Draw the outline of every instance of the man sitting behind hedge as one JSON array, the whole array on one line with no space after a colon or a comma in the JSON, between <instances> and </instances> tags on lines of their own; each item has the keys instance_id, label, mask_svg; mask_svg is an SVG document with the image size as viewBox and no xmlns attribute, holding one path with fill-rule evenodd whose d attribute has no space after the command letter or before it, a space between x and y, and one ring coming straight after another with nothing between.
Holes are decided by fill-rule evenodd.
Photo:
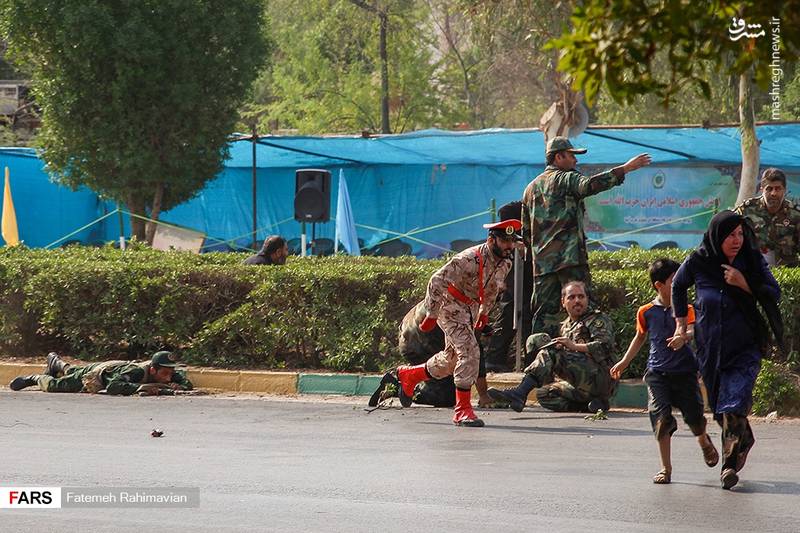
<instances>
[{"instance_id":1,"label":"man sitting behind hedge","mask_svg":"<svg viewBox=\"0 0 800 533\"><path fill-rule=\"evenodd\" d=\"M110 395L132 395L136 393L143 395L172 395L177 390L190 390L194 387L184 372L176 369L178 359L169 351L160 351L155 353L149 362L113 361L94 363L84 366L70 365L62 360L56 353L50 353L47 358L47 365L44 373L18 377L11 381L9 387L16 391L36 385L44 392L80 392L97 393L103 391Z\"/></svg>"}]
</instances>

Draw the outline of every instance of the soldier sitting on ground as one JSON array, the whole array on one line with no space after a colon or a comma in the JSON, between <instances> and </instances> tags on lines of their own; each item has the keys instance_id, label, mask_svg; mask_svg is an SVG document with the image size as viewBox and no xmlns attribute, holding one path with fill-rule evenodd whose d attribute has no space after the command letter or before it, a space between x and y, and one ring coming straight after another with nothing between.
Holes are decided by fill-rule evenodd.
<instances>
[{"instance_id":1,"label":"soldier sitting on ground","mask_svg":"<svg viewBox=\"0 0 800 533\"><path fill-rule=\"evenodd\" d=\"M137 393L141 395L172 395L176 391L192 390L193 386L183 371L176 370L177 362L172 353L167 351L160 351L155 353L149 362L109 361L89 364L84 366L72 365L65 362L55 353L50 353L47 358L47 365L44 373L18 377L11 381L9 387L16 391L36 385L44 392L82 392L95 393L104 392L110 395L131 395Z\"/></svg>"},{"instance_id":2,"label":"soldier sitting on ground","mask_svg":"<svg viewBox=\"0 0 800 533\"><path fill-rule=\"evenodd\" d=\"M490 388L487 393L495 400L510 402L512 409L518 412L523 411L529 392L535 389L538 403L549 410L564 412L587 412L605 411L609 409L609 401L618 382L610 377L610 368L616 362L613 324L609 317L600 311L589 309L585 285L582 281L570 281L563 286L561 302L569 317L561 324L561 336L553 339L545 333L532 334L528 339L526 347L529 354L537 354L534 362L526 368L523 380L516 388L501 390Z\"/></svg>"}]
</instances>

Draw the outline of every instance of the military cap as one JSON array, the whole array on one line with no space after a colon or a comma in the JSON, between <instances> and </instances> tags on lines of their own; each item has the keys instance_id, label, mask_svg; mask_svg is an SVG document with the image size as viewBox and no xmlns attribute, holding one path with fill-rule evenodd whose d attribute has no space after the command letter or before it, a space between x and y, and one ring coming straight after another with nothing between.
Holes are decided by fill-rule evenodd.
<instances>
[{"instance_id":1,"label":"military cap","mask_svg":"<svg viewBox=\"0 0 800 533\"><path fill-rule=\"evenodd\" d=\"M522 240L521 234L517 233L522 227L521 221L517 219L508 219L496 223L484 224L483 227L489 230L490 233L502 239L520 241Z\"/></svg>"},{"instance_id":2,"label":"military cap","mask_svg":"<svg viewBox=\"0 0 800 533\"><path fill-rule=\"evenodd\" d=\"M152 366L165 367L174 368L178 366L177 357L172 353L168 351L158 351L152 356L151 363Z\"/></svg>"},{"instance_id":3,"label":"military cap","mask_svg":"<svg viewBox=\"0 0 800 533\"><path fill-rule=\"evenodd\" d=\"M587 148L575 148L567 138L562 136L557 136L548 141L546 149L546 155L557 152L563 151L567 151L578 154L582 154L587 152Z\"/></svg>"}]
</instances>

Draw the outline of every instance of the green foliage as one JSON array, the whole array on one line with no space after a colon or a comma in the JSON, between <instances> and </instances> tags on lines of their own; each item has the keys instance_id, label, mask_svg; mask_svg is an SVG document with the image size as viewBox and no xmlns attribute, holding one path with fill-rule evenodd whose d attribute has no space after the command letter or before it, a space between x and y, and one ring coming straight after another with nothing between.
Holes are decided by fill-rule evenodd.
<instances>
[{"instance_id":1,"label":"green foliage","mask_svg":"<svg viewBox=\"0 0 800 533\"><path fill-rule=\"evenodd\" d=\"M549 47L563 51L558 68L574 74L575 87L584 90L588 101L593 101L603 86L617 102L632 103L636 95L655 94L666 104L684 85L694 85L709 99L711 88L704 70L708 61L720 65L726 63L725 72L738 75L755 66L755 80L762 89L769 85L772 73L768 66L772 58L770 21L776 16L780 21L781 52L783 61L794 61L800 46L800 5L796 0L775 4L751 0L706 2L659 0L642 3L623 0L590 0L583 3L574 10L572 18L573 28L549 43ZM759 23L768 33L759 40L748 38L734 41L729 38L728 31L733 17L743 17L750 23ZM668 68L661 68L657 60L661 52L666 53Z\"/></svg>"},{"instance_id":2,"label":"green foliage","mask_svg":"<svg viewBox=\"0 0 800 533\"><path fill-rule=\"evenodd\" d=\"M361 257L291 258L285 267L249 266L240 264L247 254L160 252L135 243L127 250L73 246L58 250L27 249L22 247L0 249L0 351L22 355L38 355L53 350L89 359L142 358L158 349L176 349L187 363L223 367L292 368L322 368L345 371L375 371L399 363L397 330L403 314L422 298L430 275L444 263L410 258ZM590 253L595 298L613 320L620 357L635 334L636 309L655 297L646 269L655 258L666 256L681 261L687 250L627 251ZM795 339L800 331L800 269L778 268L774 273L782 289L781 310L786 322L786 338L795 355L782 364L766 361L756 388L756 408L759 413L794 405L800 407L789 371L797 368ZM625 377L641 377L647 362L644 348L625 373Z\"/></svg>"},{"instance_id":3,"label":"green foliage","mask_svg":"<svg viewBox=\"0 0 800 533\"><path fill-rule=\"evenodd\" d=\"M234 3L215 0L142 0L137 2L88 0L77 4L54 1L1 0L0 5L0 29L14 57L31 68L35 97L42 111L43 123L40 139L46 163L62 182L74 188L84 185L105 196L128 204L131 211L142 214L144 205L153 200L153 210L168 209L189 199L220 171L226 154L228 135L232 132L238 107L265 56L265 41L262 31L263 8L260 0L240 0ZM158 191L164 196L154 201Z\"/></svg>"},{"instance_id":4,"label":"green foliage","mask_svg":"<svg viewBox=\"0 0 800 533\"><path fill-rule=\"evenodd\" d=\"M753 413L762 416L777 410L782 415L800 413L800 383L796 374L792 374L786 366L766 359L762 361L762 366L753 391L754 400L753 405Z\"/></svg>"},{"instance_id":5,"label":"green foliage","mask_svg":"<svg viewBox=\"0 0 800 533\"><path fill-rule=\"evenodd\" d=\"M300 3L289 0L276 0L269 3L269 16L274 29L275 49L273 65L259 77L250 107L262 110L260 129L272 129L268 122L277 122L281 128L297 129L302 133L380 131L380 63L378 42L379 30L378 17L358 7L348 0L316 0ZM422 27L427 10L423 4L410 0L390 3L388 37L390 121L392 131L400 132L429 126L434 120L436 105L431 84L435 63L431 56L432 35Z\"/></svg>"}]
</instances>

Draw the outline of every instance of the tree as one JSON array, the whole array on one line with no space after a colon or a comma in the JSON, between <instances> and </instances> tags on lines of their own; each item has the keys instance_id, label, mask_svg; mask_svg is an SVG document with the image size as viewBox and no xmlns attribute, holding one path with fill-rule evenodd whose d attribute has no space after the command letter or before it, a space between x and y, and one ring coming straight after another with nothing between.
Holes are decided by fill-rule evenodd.
<instances>
[{"instance_id":1,"label":"tree","mask_svg":"<svg viewBox=\"0 0 800 533\"><path fill-rule=\"evenodd\" d=\"M269 5L270 20L274 31L275 46L271 66L260 74L247 111L259 110L259 129L295 129L303 133L357 132L365 130L379 132L384 130L380 103L382 97L380 31L378 19L349 0L309 0L305 2L290 0L272 0ZM425 8L411 0L400 0L389 3L386 49L389 123L392 133L430 126L437 118L437 105L431 81L437 63L432 58L431 36L424 28Z\"/></svg>"},{"instance_id":2,"label":"tree","mask_svg":"<svg viewBox=\"0 0 800 533\"><path fill-rule=\"evenodd\" d=\"M708 61L739 77L739 107L743 163L739 197L747 197L755 192L759 153L754 127L753 82L765 89L772 81L773 73L769 66L777 53L781 62L793 61L797 56L800 45L800 0L788 0L777 4L754 0L697 2L690 0L655 0L647 2L630 2L626 0L586 0L572 12L573 30L549 42L549 47L562 50L559 68L574 74L575 87L583 89L589 102L594 99L602 87L618 102L632 103L638 95L656 94L666 107L683 86L696 85L708 99L712 91L703 69ZM657 68L657 57L666 52L667 68ZM751 31L746 23L762 25ZM745 28L754 36L740 35ZM760 28L765 31L758 42Z\"/></svg>"},{"instance_id":3,"label":"tree","mask_svg":"<svg viewBox=\"0 0 800 533\"><path fill-rule=\"evenodd\" d=\"M128 205L134 235L152 242L155 224L144 225L139 215L157 220L161 212L190 199L220 171L227 154L227 142L237 117L236 110L265 57L266 41L262 29L264 14L261 0L238 0L233 3L221 0L88 0L71 4L56 0L0 0L0 28L13 56L30 67L36 100L42 111L43 127L39 137L45 161L61 182L75 188L84 185L106 197Z\"/></svg>"}]
</instances>

